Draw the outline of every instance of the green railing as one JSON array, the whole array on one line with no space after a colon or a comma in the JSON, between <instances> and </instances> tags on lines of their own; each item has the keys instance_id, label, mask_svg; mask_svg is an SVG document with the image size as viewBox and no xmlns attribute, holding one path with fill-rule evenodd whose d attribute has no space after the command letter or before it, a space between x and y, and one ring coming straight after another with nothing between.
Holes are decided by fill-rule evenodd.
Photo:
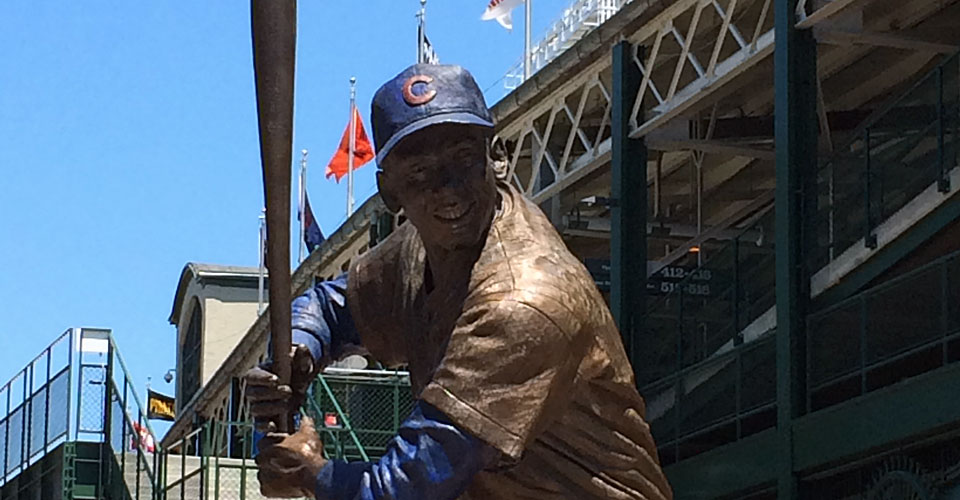
<instances>
[{"instance_id":1,"label":"green railing","mask_svg":"<svg viewBox=\"0 0 960 500\"><path fill-rule=\"evenodd\" d=\"M328 455L349 460L367 460L377 458L383 454L388 440L396 434L401 423L412 410L413 402L410 390L409 376L405 372L370 370L329 370L313 384L305 411L315 418Z\"/></svg>"},{"instance_id":2,"label":"green railing","mask_svg":"<svg viewBox=\"0 0 960 500\"><path fill-rule=\"evenodd\" d=\"M644 334L645 346L638 381L648 405L648 416L665 464L674 462L775 425L775 374L773 333L775 326L775 270L773 210L768 206L759 218L725 246L706 241L700 250L708 255L698 264L689 268L681 281L667 284L665 295L649 300ZM810 275L859 241L874 248L877 227L926 190L950 192L949 174L957 165L957 136L960 123L960 56L950 56L899 97L877 110L853 133L849 142L820 166L816 181L815 210L807 209L812 221L806 226L805 245ZM960 282L954 256L908 278L866 293L810 318L810 410L814 410L888 384L900 377L947 363L960 357L960 345L954 325ZM895 297L902 292L912 294L910 315ZM906 318L916 331L894 335L881 332L904 330ZM928 316L935 325L916 320L916 315Z\"/></svg>"},{"instance_id":3,"label":"green railing","mask_svg":"<svg viewBox=\"0 0 960 500\"><path fill-rule=\"evenodd\" d=\"M136 393L133 381L112 335L106 332L105 339L108 345L106 368L105 441L109 446L115 463L105 462L107 496L112 499L143 500L163 500L162 483L162 465L159 459L161 455L158 451L159 443L150 425L145 408Z\"/></svg>"},{"instance_id":4,"label":"green railing","mask_svg":"<svg viewBox=\"0 0 960 500\"><path fill-rule=\"evenodd\" d=\"M400 424L412 409L409 379L405 372L372 370L342 370L332 369L319 376L310 389L301 412L314 418L327 457L349 460L372 460L382 455L388 440L397 433ZM212 420L204 423L158 454L157 466L162 469L159 497L168 500L261 500L256 465L252 458L255 454L253 425L249 422Z\"/></svg>"},{"instance_id":5,"label":"green railing","mask_svg":"<svg viewBox=\"0 0 960 500\"><path fill-rule=\"evenodd\" d=\"M666 294L651 300L645 320L645 339L652 348L644 351L645 360L641 364L641 393L647 401L647 413L662 462L667 465L771 427L775 421L775 372L771 326L763 319L775 307L773 205L767 205L759 210L738 234L725 244L712 241L700 246L702 262L676 283L666 281Z\"/></svg>"},{"instance_id":6,"label":"green railing","mask_svg":"<svg viewBox=\"0 0 960 500\"><path fill-rule=\"evenodd\" d=\"M808 317L807 325L808 349L808 411L814 411L892 384L898 381L960 360L960 252L955 252L873 288L869 289Z\"/></svg>"},{"instance_id":7,"label":"green railing","mask_svg":"<svg viewBox=\"0 0 960 500\"><path fill-rule=\"evenodd\" d=\"M666 281L657 275L650 277L654 287L663 286L664 295L649 299L645 321L644 343L650 347L643 349L639 381L641 386L678 373L742 342L744 330L775 305L774 288L773 210L771 204L762 208L739 234L726 243L713 241L705 242L699 247L703 255L699 266L669 266L657 274L677 270L686 274L677 282Z\"/></svg>"},{"instance_id":8,"label":"green railing","mask_svg":"<svg viewBox=\"0 0 960 500\"><path fill-rule=\"evenodd\" d=\"M71 436L71 389L74 333L72 329L62 334L7 383L0 388L0 487L5 484Z\"/></svg>"},{"instance_id":9,"label":"green railing","mask_svg":"<svg viewBox=\"0 0 960 500\"><path fill-rule=\"evenodd\" d=\"M861 240L869 248L877 248L876 230L879 225L924 191L932 188L942 193L950 191L949 174L957 165L958 126L960 122L960 57L954 55L947 58L908 90L877 110L852 132L847 142L819 167L815 196L816 210L807 210L813 237L808 239L808 268L816 271Z\"/></svg>"}]
</instances>

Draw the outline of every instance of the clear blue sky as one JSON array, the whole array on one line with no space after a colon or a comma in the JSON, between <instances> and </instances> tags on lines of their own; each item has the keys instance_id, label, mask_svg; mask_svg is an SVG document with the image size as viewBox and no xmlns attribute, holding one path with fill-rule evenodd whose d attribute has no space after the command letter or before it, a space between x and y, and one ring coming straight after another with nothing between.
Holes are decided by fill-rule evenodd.
<instances>
[{"instance_id":1,"label":"clear blue sky","mask_svg":"<svg viewBox=\"0 0 960 500\"><path fill-rule=\"evenodd\" d=\"M111 327L141 389L152 376L154 388L173 393L161 376L175 364L175 329L167 323L179 274L187 261L253 266L257 265L257 219L262 203L248 5L247 1L151 2L37 0L0 3L0 221L0 262L4 262L0 291L3 324L0 329L0 383L5 383L60 333L70 326ZM310 150L309 191L313 208L325 234L335 231L345 217L345 187L321 176L348 120L349 76L358 77L358 105L369 131L369 102L376 87L415 61L417 0L376 0L325 2L300 0L294 148ZM504 94L497 82L522 53L522 7L514 11L514 33L509 33L496 23L479 21L487 0L429 0L427 7L427 31L442 62L462 64L473 72L491 105ZM533 4L534 40L539 39L572 0L539 0ZM375 192L373 164L357 171L355 193L359 203Z\"/></svg>"}]
</instances>

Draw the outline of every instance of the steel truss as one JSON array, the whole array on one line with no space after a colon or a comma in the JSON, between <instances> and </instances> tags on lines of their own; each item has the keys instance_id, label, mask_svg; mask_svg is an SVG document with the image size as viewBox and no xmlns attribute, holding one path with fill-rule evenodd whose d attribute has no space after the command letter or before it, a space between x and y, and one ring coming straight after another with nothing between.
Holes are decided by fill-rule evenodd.
<instances>
[{"instance_id":1,"label":"steel truss","mask_svg":"<svg viewBox=\"0 0 960 500\"><path fill-rule=\"evenodd\" d=\"M701 111L723 97L719 93L726 85L773 54L774 38L771 0L678 0L631 33L622 33L622 38L644 51L643 58L634 53L633 61L644 76L634 101L630 121L630 137L644 137L676 118ZM535 202L542 203L607 164L610 157L611 62L609 57L599 57L553 90L539 93L523 112L515 114L498 124L498 136L506 143L509 156L508 179ZM726 146L703 140L664 143L668 148L769 159L771 152L757 148ZM798 17L798 27L810 27L856 4L848 0L829 2L815 10L808 0L800 3L804 14ZM680 166L674 160L672 168Z\"/></svg>"}]
</instances>

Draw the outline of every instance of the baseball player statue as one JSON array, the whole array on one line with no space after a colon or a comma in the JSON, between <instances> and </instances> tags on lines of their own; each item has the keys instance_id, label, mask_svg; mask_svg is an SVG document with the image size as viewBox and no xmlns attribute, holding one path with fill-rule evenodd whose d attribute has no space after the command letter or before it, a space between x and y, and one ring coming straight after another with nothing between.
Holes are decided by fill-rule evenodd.
<instances>
[{"instance_id":1,"label":"baseball player statue","mask_svg":"<svg viewBox=\"0 0 960 500\"><path fill-rule=\"evenodd\" d=\"M380 197L391 211L402 211L409 222L353 263L347 273L332 281L321 282L293 302L292 376L290 385L279 385L268 364L245 373L251 413L267 436L260 441L257 459L262 493L271 497L315 497L319 500L362 499L670 499L673 494L662 471L630 365L611 315L585 267L572 255L542 212L498 174L505 160L493 143L493 121L478 86L468 71L453 65L414 65L379 88L372 102L372 119ZM347 462L322 458L322 443L307 417L293 435L274 433L276 415L299 407L310 382L326 364L357 351L367 352L388 366L408 366L416 406L377 462Z\"/></svg>"}]
</instances>

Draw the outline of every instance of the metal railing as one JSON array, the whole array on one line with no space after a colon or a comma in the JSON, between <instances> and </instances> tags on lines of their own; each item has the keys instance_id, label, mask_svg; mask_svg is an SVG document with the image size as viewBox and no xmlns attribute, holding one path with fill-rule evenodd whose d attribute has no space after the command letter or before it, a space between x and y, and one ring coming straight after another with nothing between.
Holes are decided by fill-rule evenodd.
<instances>
[{"instance_id":1,"label":"metal railing","mask_svg":"<svg viewBox=\"0 0 960 500\"><path fill-rule=\"evenodd\" d=\"M755 342L739 345L695 366L691 366L646 386L641 391L647 401L647 416L656 442L661 463L665 466L722 445L732 442L774 426L776 422L776 376L774 335L767 335Z\"/></svg>"},{"instance_id":2,"label":"metal railing","mask_svg":"<svg viewBox=\"0 0 960 500\"><path fill-rule=\"evenodd\" d=\"M749 328L775 305L774 286L773 211L770 203L746 221L746 227L728 243L704 242L698 247L704 258L691 254L692 265L684 266L682 261L665 267L648 279L648 303L644 336L645 346L638 379L641 385L681 372L685 369L729 350L747 340L752 340L768 330L759 324Z\"/></svg>"},{"instance_id":3,"label":"metal railing","mask_svg":"<svg viewBox=\"0 0 960 500\"><path fill-rule=\"evenodd\" d=\"M811 211L813 237L808 239L808 268L814 270L819 269L859 242L871 249L877 247L876 231L879 225L932 185L941 193L950 192L949 172L957 166L958 127L960 123L960 57L953 55L946 59L907 91L876 111L851 133L850 139L820 166L817 178L816 209Z\"/></svg>"},{"instance_id":4,"label":"metal railing","mask_svg":"<svg viewBox=\"0 0 960 500\"><path fill-rule=\"evenodd\" d=\"M647 401L647 417L658 446L661 461L667 465L775 425L775 372L772 325L766 318L775 305L773 230L774 210L768 204L746 221L744 229L728 243L720 246L706 242L698 248L707 255L699 264L687 268L677 265L665 267L648 280L648 296L663 294L650 302L645 320L644 342L651 347L644 350L640 368L641 393Z\"/></svg>"},{"instance_id":5,"label":"metal railing","mask_svg":"<svg viewBox=\"0 0 960 500\"><path fill-rule=\"evenodd\" d=\"M0 486L5 484L70 436L71 389L74 333L71 328L62 334L7 383L0 388Z\"/></svg>"},{"instance_id":6,"label":"metal railing","mask_svg":"<svg viewBox=\"0 0 960 500\"><path fill-rule=\"evenodd\" d=\"M847 299L808 317L807 381L808 411L814 411L892 384L898 381L960 360L960 252L955 252Z\"/></svg>"},{"instance_id":7,"label":"metal railing","mask_svg":"<svg viewBox=\"0 0 960 500\"><path fill-rule=\"evenodd\" d=\"M408 373L397 371L328 369L311 385L301 414L312 416L324 445L326 457L348 460L372 460L382 455L388 440L397 433L400 425L412 408ZM252 422L211 420L204 423L165 449L158 452L157 466L162 468L158 498L169 500L261 500L254 457L257 452Z\"/></svg>"},{"instance_id":8,"label":"metal railing","mask_svg":"<svg viewBox=\"0 0 960 500\"><path fill-rule=\"evenodd\" d=\"M106 342L107 348L105 366L104 440L115 460L115 464L105 463L107 483L112 498L127 498L131 500L159 500L163 499L161 484L162 465L159 461L159 443L150 425L145 408L136 393L133 381L110 331L81 330L81 336L96 336ZM86 353L81 352L81 362Z\"/></svg>"},{"instance_id":9,"label":"metal railing","mask_svg":"<svg viewBox=\"0 0 960 500\"><path fill-rule=\"evenodd\" d=\"M561 54L571 47L593 29L609 19L621 9L630 0L577 0L564 10L562 16L550 25L544 37L531 47L531 75L544 67ZM524 75L523 66L523 56L508 70L503 78L504 90L508 92L522 85Z\"/></svg>"},{"instance_id":10,"label":"metal railing","mask_svg":"<svg viewBox=\"0 0 960 500\"><path fill-rule=\"evenodd\" d=\"M376 459L384 453L388 441L397 434L401 423L409 414L413 406L408 373L396 371L330 369L326 371L313 385L304 411L315 419L328 456L350 460L363 460Z\"/></svg>"},{"instance_id":11,"label":"metal railing","mask_svg":"<svg viewBox=\"0 0 960 500\"><path fill-rule=\"evenodd\" d=\"M648 402L648 417L665 461L680 460L775 424L775 373L773 339L775 325L774 212L769 209L755 225L763 230L761 239L738 237L663 290L667 294L649 303L645 336L651 348L645 350L638 381ZM817 179L817 205L806 245L809 276L859 242L875 246L874 229L926 190L950 191L949 174L956 166L960 95L960 59L956 54L946 59L916 84L864 121L848 144L820 166ZM960 270L956 254L808 317L808 410L814 411L960 358L957 311L960 300ZM667 283L662 276L653 280L653 285ZM766 361L751 356L765 354Z\"/></svg>"},{"instance_id":12,"label":"metal railing","mask_svg":"<svg viewBox=\"0 0 960 500\"><path fill-rule=\"evenodd\" d=\"M147 414L110 330L82 328L67 330L0 390L0 487L65 442L73 450L77 440L98 445L97 473L90 475L96 484L84 484L85 493L116 500L261 500L256 474L254 429L251 422L223 420L222 416L205 422L164 450L152 430ZM328 457L352 460L368 460L377 458L413 407L408 373L396 371L330 369L318 378L302 411L315 418ZM74 483L64 480L64 499L73 496Z\"/></svg>"}]
</instances>

